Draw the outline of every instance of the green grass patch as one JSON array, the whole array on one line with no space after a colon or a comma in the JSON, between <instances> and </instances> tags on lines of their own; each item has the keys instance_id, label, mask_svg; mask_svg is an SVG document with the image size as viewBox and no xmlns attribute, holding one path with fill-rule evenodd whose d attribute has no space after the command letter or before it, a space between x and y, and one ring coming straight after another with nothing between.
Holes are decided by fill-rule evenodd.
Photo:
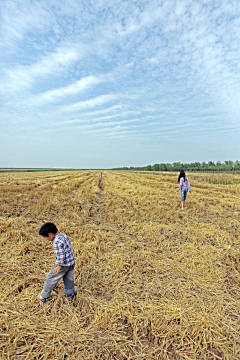
<instances>
[{"instance_id":1,"label":"green grass patch","mask_svg":"<svg viewBox=\"0 0 240 360\"><path fill-rule=\"evenodd\" d=\"M213 180L209 180L209 184L215 184L228 185L233 184L233 180L228 180L220 179L222 180L215 179Z\"/></svg>"}]
</instances>

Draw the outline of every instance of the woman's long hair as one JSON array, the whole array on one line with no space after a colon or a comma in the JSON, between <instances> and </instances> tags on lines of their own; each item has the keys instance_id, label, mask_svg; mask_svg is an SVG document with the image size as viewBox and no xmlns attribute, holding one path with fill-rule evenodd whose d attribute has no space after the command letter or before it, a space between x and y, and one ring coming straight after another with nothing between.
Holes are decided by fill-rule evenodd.
<instances>
[{"instance_id":1,"label":"woman's long hair","mask_svg":"<svg viewBox=\"0 0 240 360\"><path fill-rule=\"evenodd\" d=\"M184 178L184 182L185 180L185 172L183 171L181 171L178 178L178 182L180 182L180 180L183 176Z\"/></svg>"}]
</instances>

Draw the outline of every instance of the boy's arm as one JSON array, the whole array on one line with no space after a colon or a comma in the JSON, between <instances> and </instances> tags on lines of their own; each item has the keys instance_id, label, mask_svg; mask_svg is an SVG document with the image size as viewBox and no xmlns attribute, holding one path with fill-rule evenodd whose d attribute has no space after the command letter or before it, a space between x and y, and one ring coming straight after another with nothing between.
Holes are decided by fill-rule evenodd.
<instances>
[{"instance_id":1,"label":"boy's arm","mask_svg":"<svg viewBox=\"0 0 240 360\"><path fill-rule=\"evenodd\" d=\"M61 267L61 265L57 265L57 267L52 270L52 274L56 274L60 271Z\"/></svg>"}]
</instances>

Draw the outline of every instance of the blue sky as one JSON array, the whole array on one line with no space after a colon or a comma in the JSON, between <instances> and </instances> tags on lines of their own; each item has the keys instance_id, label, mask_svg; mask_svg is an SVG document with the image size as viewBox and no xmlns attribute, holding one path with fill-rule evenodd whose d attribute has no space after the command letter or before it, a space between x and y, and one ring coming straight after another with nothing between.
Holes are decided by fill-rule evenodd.
<instances>
[{"instance_id":1,"label":"blue sky","mask_svg":"<svg viewBox=\"0 0 240 360\"><path fill-rule=\"evenodd\" d=\"M0 167L53 167L76 168L108 168L122 166L137 166L165 162L178 162L240 160L240 2L236 0L208 1L169 0L157 1L123 1L49 0L45 1L15 0L0 0L0 146L1 156Z\"/></svg>"}]
</instances>

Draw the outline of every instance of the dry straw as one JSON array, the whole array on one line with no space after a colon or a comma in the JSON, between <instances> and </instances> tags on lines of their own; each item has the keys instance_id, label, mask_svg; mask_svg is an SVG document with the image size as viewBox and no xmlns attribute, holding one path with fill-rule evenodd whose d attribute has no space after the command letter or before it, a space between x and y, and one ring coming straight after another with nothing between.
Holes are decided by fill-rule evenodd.
<instances>
[{"instance_id":1,"label":"dry straw","mask_svg":"<svg viewBox=\"0 0 240 360\"><path fill-rule=\"evenodd\" d=\"M177 174L157 173L104 172L94 171L14 173L1 173L0 179L1 302L0 359L7 359L107 359L192 359L240 359L239 333L240 327L240 265L239 224L240 220L238 175L223 175L189 174L193 194L188 195L185 211L180 211L180 196L177 190ZM75 278L79 291L76 299L70 300L64 296L61 282L53 292L51 299L44 304L36 300L46 276L54 261L54 257L47 256L52 246L38 235L38 229L45 221L52 221L70 237L76 257Z\"/></svg>"}]
</instances>

